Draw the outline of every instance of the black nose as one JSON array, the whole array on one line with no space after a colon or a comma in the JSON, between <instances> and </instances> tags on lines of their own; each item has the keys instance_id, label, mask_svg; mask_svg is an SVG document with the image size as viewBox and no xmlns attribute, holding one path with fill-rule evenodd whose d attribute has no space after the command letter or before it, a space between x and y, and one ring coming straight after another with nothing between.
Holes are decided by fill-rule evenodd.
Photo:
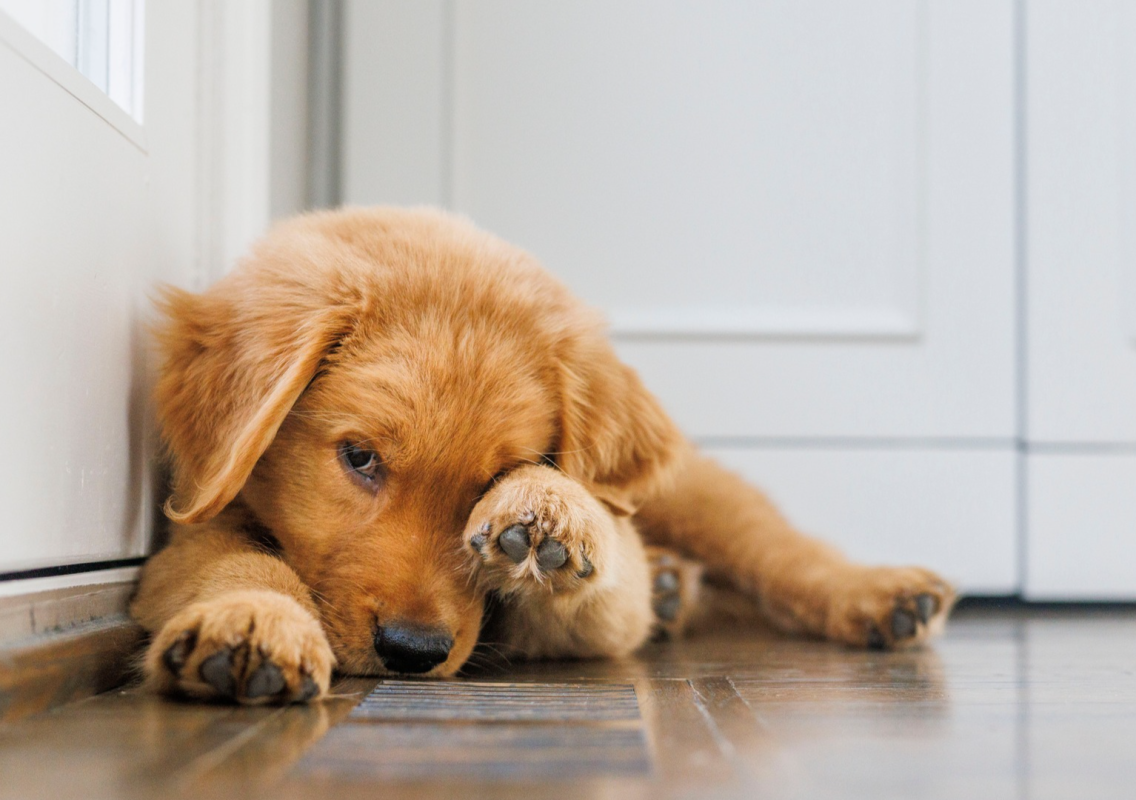
<instances>
[{"instance_id":1,"label":"black nose","mask_svg":"<svg viewBox=\"0 0 1136 800\"><path fill-rule=\"evenodd\" d=\"M446 660L453 644L452 638L445 630L398 622L383 626L378 626L374 638L374 647L382 663L388 670L401 673L425 673Z\"/></svg>"}]
</instances>

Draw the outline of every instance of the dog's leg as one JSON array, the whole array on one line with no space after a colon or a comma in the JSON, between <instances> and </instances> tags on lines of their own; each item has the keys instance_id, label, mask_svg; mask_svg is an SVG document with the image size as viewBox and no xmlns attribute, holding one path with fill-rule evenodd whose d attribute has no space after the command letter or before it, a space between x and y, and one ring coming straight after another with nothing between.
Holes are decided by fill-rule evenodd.
<instances>
[{"instance_id":1,"label":"dog's leg","mask_svg":"<svg viewBox=\"0 0 1136 800\"><path fill-rule=\"evenodd\" d=\"M887 647L919 642L940 629L956 597L951 587L935 573L916 567L868 567L850 562L833 549L796 531L758 490L709 459L691 450L685 457L673 489L647 502L636 519L648 542L673 547L705 564L709 574L757 597L764 614L781 629L812 634L858 646Z\"/></svg>"},{"instance_id":2,"label":"dog's leg","mask_svg":"<svg viewBox=\"0 0 1136 800\"><path fill-rule=\"evenodd\" d=\"M201 698L220 698L253 704L309 701L327 693L334 658L309 590L283 561L264 551L224 513L207 524L175 528L171 543L146 564L136 596L132 602L132 615L151 633L151 642L144 656L143 669L146 682L155 690Z\"/></svg>"},{"instance_id":3,"label":"dog's leg","mask_svg":"<svg viewBox=\"0 0 1136 800\"><path fill-rule=\"evenodd\" d=\"M651 577L652 607L655 617L654 636L659 639L677 638L685 631L698 609L702 588L703 564L687 559L672 549L648 545L646 549Z\"/></svg>"},{"instance_id":4,"label":"dog's leg","mask_svg":"<svg viewBox=\"0 0 1136 800\"><path fill-rule=\"evenodd\" d=\"M619 657L633 651L649 637L653 623L651 577L642 541L627 517L616 515L576 480L550 467L528 466L510 472L485 495L472 512L464 537L472 558L473 577L485 591L495 593L502 602L492 644L529 658L554 657Z\"/></svg>"}]
</instances>

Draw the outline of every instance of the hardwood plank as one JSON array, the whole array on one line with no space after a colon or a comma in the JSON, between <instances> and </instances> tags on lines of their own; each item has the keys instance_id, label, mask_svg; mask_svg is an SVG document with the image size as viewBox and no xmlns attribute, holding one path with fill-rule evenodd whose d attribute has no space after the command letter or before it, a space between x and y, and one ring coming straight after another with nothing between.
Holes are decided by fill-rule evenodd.
<instances>
[{"instance_id":1,"label":"hardwood plank","mask_svg":"<svg viewBox=\"0 0 1136 800\"><path fill-rule=\"evenodd\" d=\"M457 778L474 781L509 781L554 780L593 775L642 775L651 770L634 690L629 684L525 683L474 681L435 682L384 680L349 716L346 723L330 733L297 767L298 775L316 780L361 781L415 781Z\"/></svg>"},{"instance_id":2,"label":"hardwood plank","mask_svg":"<svg viewBox=\"0 0 1136 800\"><path fill-rule=\"evenodd\" d=\"M655 763L660 776L667 783L682 787L708 786L731 781L736 777L730 759L729 743L702 707L690 681L675 679L642 679L636 682L636 690L647 725Z\"/></svg>"},{"instance_id":3,"label":"hardwood plank","mask_svg":"<svg viewBox=\"0 0 1136 800\"><path fill-rule=\"evenodd\" d=\"M239 800L310 798L553 798L608 797L630 800L681 798L847 798L1068 797L1129 798L1136 751L1136 612L1028 611L965 613L934 648L896 653L867 653L740 630L649 647L635 658L617 662L555 662L517 665L470 681L392 681L353 717L352 711L380 682L373 678L337 683L338 698L309 708L253 709L166 701L131 690L110 692L14 723L0 724L0 798L169 798L192 796ZM639 718L627 720L627 689L634 686ZM585 697L603 698L590 712Z\"/></svg>"},{"instance_id":4,"label":"hardwood plank","mask_svg":"<svg viewBox=\"0 0 1136 800\"><path fill-rule=\"evenodd\" d=\"M34 638L13 649L0 651L0 722L9 722L120 686L129 678L133 658L143 639L143 630L135 623L122 616L79 627L64 635Z\"/></svg>"},{"instance_id":5,"label":"hardwood plank","mask_svg":"<svg viewBox=\"0 0 1136 800\"><path fill-rule=\"evenodd\" d=\"M420 681L384 680L350 713L353 720L371 720L524 721L565 722L638 721L640 716L634 689L630 684L544 683L523 683L466 681L442 683L428 683Z\"/></svg>"},{"instance_id":6,"label":"hardwood plank","mask_svg":"<svg viewBox=\"0 0 1136 800\"><path fill-rule=\"evenodd\" d=\"M251 787L264 788L276 783L310 747L347 716L370 692L379 681L375 678L342 678L333 686L330 698L319 704L285 709L270 715L244 735L237 735L188 764L179 776L179 783L198 794L216 796L224 794L242 795Z\"/></svg>"}]
</instances>

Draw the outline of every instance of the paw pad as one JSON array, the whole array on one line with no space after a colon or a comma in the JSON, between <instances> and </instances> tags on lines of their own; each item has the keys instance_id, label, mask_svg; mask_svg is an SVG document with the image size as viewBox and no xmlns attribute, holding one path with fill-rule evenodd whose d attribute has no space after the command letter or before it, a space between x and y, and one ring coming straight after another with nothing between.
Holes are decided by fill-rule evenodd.
<instances>
[{"instance_id":1,"label":"paw pad","mask_svg":"<svg viewBox=\"0 0 1136 800\"><path fill-rule=\"evenodd\" d=\"M876 576L881 575L892 584L877 595L876 609L866 614L859 610L852 610L847 618L851 624L847 634L839 634L833 637L873 649L883 649L906 646L924 641L940 629L954 599L953 590L935 577L900 572L900 580L891 582L887 572L877 571ZM901 584L907 582L923 584L922 586L907 588ZM855 604L863 608L862 599Z\"/></svg>"},{"instance_id":2,"label":"paw pad","mask_svg":"<svg viewBox=\"0 0 1136 800\"><path fill-rule=\"evenodd\" d=\"M201 664L199 672L203 680L212 686L220 696L227 698L235 698L237 691L236 677L234 675L234 668L233 649L226 647L205 659Z\"/></svg>"},{"instance_id":3,"label":"paw pad","mask_svg":"<svg viewBox=\"0 0 1136 800\"><path fill-rule=\"evenodd\" d=\"M665 622L675 621L679 613L682 601L678 576L673 571L663 571L656 575L653 582L652 607L655 614L658 619Z\"/></svg>"},{"instance_id":4,"label":"paw pad","mask_svg":"<svg viewBox=\"0 0 1136 800\"><path fill-rule=\"evenodd\" d=\"M539 568L545 572L561 568L568 561L568 552L566 547L558 541L547 537L537 548L536 558Z\"/></svg>"},{"instance_id":5,"label":"paw pad","mask_svg":"<svg viewBox=\"0 0 1136 800\"><path fill-rule=\"evenodd\" d=\"M531 558L541 573L547 574L556 573L572 561L572 553L568 546L556 537L559 533L551 520L538 520L534 512L526 512L516 517L517 522L507 526L493 539L491 523L483 523L469 539L468 544L484 561L490 560L494 550L499 551L514 565L522 564ZM574 574L579 578L586 578L593 574L595 566L581 549L578 555L579 564Z\"/></svg>"},{"instance_id":6,"label":"paw pad","mask_svg":"<svg viewBox=\"0 0 1136 800\"><path fill-rule=\"evenodd\" d=\"M530 536L526 527L521 524L515 524L504 530L498 539L498 543L503 552L515 563L520 563L528 557L531 543Z\"/></svg>"},{"instance_id":7,"label":"paw pad","mask_svg":"<svg viewBox=\"0 0 1136 800\"><path fill-rule=\"evenodd\" d=\"M325 691L335 660L320 623L294 600L273 592L252 590L190 605L167 623L152 641L146 662L147 677L154 687L167 692L205 699L221 699L250 704L308 702Z\"/></svg>"},{"instance_id":8,"label":"paw pad","mask_svg":"<svg viewBox=\"0 0 1136 800\"><path fill-rule=\"evenodd\" d=\"M275 664L266 660L252 675L247 682L245 693L250 698L256 698L272 696L279 694L284 690L286 683L283 673Z\"/></svg>"}]
</instances>

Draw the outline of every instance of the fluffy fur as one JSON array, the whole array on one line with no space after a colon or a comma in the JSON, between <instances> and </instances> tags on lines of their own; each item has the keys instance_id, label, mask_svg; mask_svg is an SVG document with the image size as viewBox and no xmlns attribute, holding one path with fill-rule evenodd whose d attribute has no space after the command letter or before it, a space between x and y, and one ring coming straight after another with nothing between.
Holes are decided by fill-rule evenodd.
<instances>
[{"instance_id":1,"label":"fluffy fur","mask_svg":"<svg viewBox=\"0 0 1136 800\"><path fill-rule=\"evenodd\" d=\"M132 611L153 636L144 664L148 680L160 690L253 703L308 700L326 693L332 670L380 675L390 671L376 651L377 631L403 624L448 636L448 655L427 674L452 675L466 662L479 638L488 595L498 597L493 641L525 656L619 656L637 649L657 625L677 633L691 614L700 574L751 596L768 619L785 628L862 647L920 642L941 625L955 596L947 583L924 569L862 568L794 530L756 490L697 453L606 340L602 322L527 254L453 216L431 211L378 208L312 214L278 225L234 272L201 295L167 289L159 338L164 360L154 396L173 471L171 544L147 563ZM343 459L345 442L373 451L381 461L376 481L362 480Z\"/></svg>"}]
</instances>

